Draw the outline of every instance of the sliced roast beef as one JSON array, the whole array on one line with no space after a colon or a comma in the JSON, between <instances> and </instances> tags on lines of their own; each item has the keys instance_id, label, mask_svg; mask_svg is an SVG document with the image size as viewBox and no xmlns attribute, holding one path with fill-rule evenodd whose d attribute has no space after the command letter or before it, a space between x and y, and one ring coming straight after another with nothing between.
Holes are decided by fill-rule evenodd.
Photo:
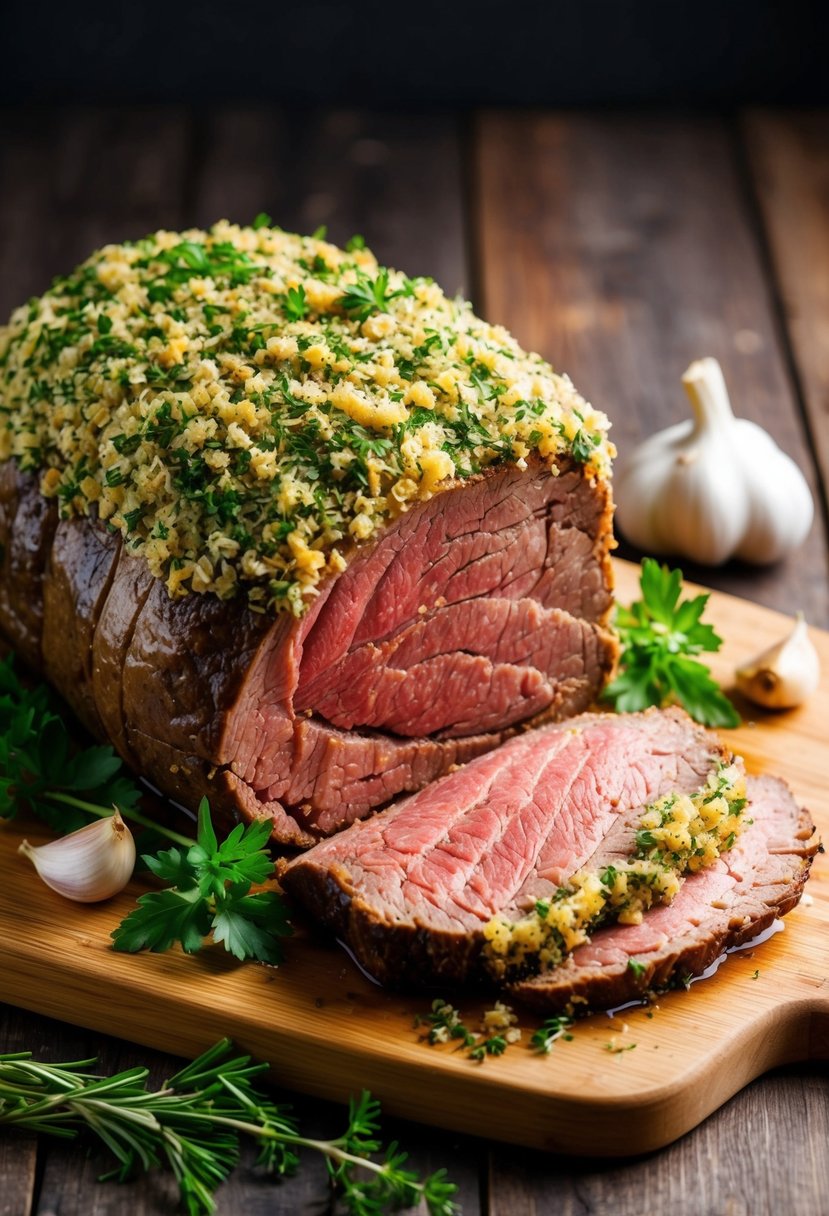
<instances>
[{"instance_id":1,"label":"sliced roast beef","mask_svg":"<svg viewBox=\"0 0 829 1216\"><path fill-rule=\"evenodd\" d=\"M43 576L50 553L57 520L55 508L40 494L34 477L20 477L12 461L0 465L0 610L0 626L23 659L31 666L40 667L43 620Z\"/></svg>"},{"instance_id":2,"label":"sliced roast beef","mask_svg":"<svg viewBox=\"0 0 829 1216\"><path fill-rule=\"evenodd\" d=\"M683 978L699 975L727 949L749 942L797 904L819 843L809 813L799 809L784 781L771 777L748 779L752 823L745 829L732 849L711 867L687 878L672 904L650 909L639 925L616 924L599 930L590 942L576 949L563 964L549 973L514 985L511 994L545 1013L612 1007Z\"/></svg>"},{"instance_id":3,"label":"sliced roast beef","mask_svg":"<svg viewBox=\"0 0 829 1216\"><path fill-rule=\"evenodd\" d=\"M389 985L458 982L477 976L484 945L483 928L498 912L518 916L538 899L550 895L576 871L613 848L626 856L633 851L635 830L647 804L672 791L695 793L718 762L730 758L718 740L677 709L626 715L591 714L522 734L369 820L356 824L287 865L282 879L289 892L346 941L369 972Z\"/></svg>"},{"instance_id":4,"label":"sliced roast beef","mask_svg":"<svg viewBox=\"0 0 829 1216\"><path fill-rule=\"evenodd\" d=\"M613 667L617 643L604 626L610 609L610 501L607 487L566 459L555 469L534 458L525 468L505 463L451 487L399 515L373 543L355 547L344 571L326 584L302 619L253 613L242 602L192 594L175 601L106 527L91 519L58 524L55 506L39 496L36 479L4 464L0 481L0 544L4 565L0 625L30 663L42 667L88 725L112 741L124 757L165 791L192 805L205 793L219 815L271 815L277 841L305 846L497 745L521 722L575 714L589 707Z\"/></svg>"}]
</instances>

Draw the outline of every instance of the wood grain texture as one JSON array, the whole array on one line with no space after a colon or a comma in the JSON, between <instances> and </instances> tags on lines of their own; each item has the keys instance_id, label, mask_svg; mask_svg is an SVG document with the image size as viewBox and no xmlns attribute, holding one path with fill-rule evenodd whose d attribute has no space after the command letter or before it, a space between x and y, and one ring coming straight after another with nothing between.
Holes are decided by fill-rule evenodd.
<instances>
[{"instance_id":1,"label":"wood grain texture","mask_svg":"<svg viewBox=\"0 0 829 1216\"><path fill-rule=\"evenodd\" d=\"M160 110L150 107L125 110L84 108L25 112L9 127L0 143L0 178L5 184L0 196L0 222L4 236L0 244L0 316L3 322L12 310L34 294L44 292L55 275L67 273L95 249L108 242L134 239L162 227L179 228L185 220L184 201L189 168L190 122L182 110Z\"/></svg>"},{"instance_id":2,"label":"wood grain texture","mask_svg":"<svg viewBox=\"0 0 829 1216\"><path fill-rule=\"evenodd\" d=\"M692 1133L658 1155L650 1155L631 1162L585 1161L574 1175L571 1160L555 1157L542 1162L537 1155L520 1151L494 1160L490 1180L490 1216L536 1216L549 1212L561 1216L662 1216L669 1212L676 1216L763 1216L785 1211L788 1216L814 1216L823 1210L817 1197L829 1195L829 1104L826 1099L829 1067L814 1064L793 1070L789 1076L772 1075L748 1087Z\"/></svg>"},{"instance_id":3,"label":"wood grain texture","mask_svg":"<svg viewBox=\"0 0 829 1216\"><path fill-rule=\"evenodd\" d=\"M829 113L754 111L744 117L742 128L771 253L823 485L829 487Z\"/></svg>"},{"instance_id":4,"label":"wood grain texture","mask_svg":"<svg viewBox=\"0 0 829 1216\"><path fill-rule=\"evenodd\" d=\"M508 326L525 346L540 352L569 373L583 394L612 418L614 439L622 454L646 436L688 415L679 377L693 358L712 354L722 363L736 411L768 429L816 485L814 470L776 324L775 310L726 124L717 119L493 113L480 118L474 152L474 179L481 300L485 315ZM829 627L829 586L826 539L820 518L803 548L780 568L729 567L703 572L683 562L686 575L785 610L790 609L789 577L797 583L800 605L812 621Z\"/></svg>"},{"instance_id":5,"label":"wood grain texture","mask_svg":"<svg viewBox=\"0 0 829 1216\"><path fill-rule=\"evenodd\" d=\"M37 1152L37 1136L33 1135L0 1138L0 1216L29 1216L33 1211L33 1206Z\"/></svg>"},{"instance_id":6,"label":"wood grain texture","mask_svg":"<svg viewBox=\"0 0 829 1216\"><path fill-rule=\"evenodd\" d=\"M109 949L109 930L128 908L137 886L103 907L70 907L33 879L26 863L15 852L20 830L13 823L0 828L0 960L7 998L20 1006L106 1032L114 1025L131 1040L182 1055L194 1055L222 1035L231 1034L243 1048L271 1062L282 1084L338 1102L367 1084L390 1113L553 1151L623 1155L648 1151L674 1141L765 1069L794 1060L829 1057L829 882L821 860L810 884L810 902L787 917L786 930L753 952L734 955L714 978L664 998L652 1020L639 1008L624 1014L634 1051L611 1057L605 1046L620 1025L602 1014L580 1023L573 1043L560 1043L548 1060L540 1060L524 1045L478 1069L458 1054L420 1044L411 1023L429 1001L386 992L366 981L339 949L311 933L297 935L280 970L236 964L217 948L189 960L180 954L121 956ZM787 777L827 833L829 816L824 772L829 686L825 683L805 707L784 716L757 716L731 735L752 771L777 771ZM710 615L728 642L716 661L716 674L727 683L732 665L777 636L784 624L777 614L740 600L714 595ZM619 565L620 596L633 595L634 568ZM463 1001L464 1012L476 1020L487 1001L471 997ZM829 672L829 634L814 633Z\"/></svg>"},{"instance_id":7,"label":"wood grain texture","mask_svg":"<svg viewBox=\"0 0 829 1216\"><path fill-rule=\"evenodd\" d=\"M39 1143L35 1137L0 1128L0 1216L124 1216L167 1216L176 1209L176 1187L163 1175L138 1176L126 1185L97 1182L111 1161L92 1136L69 1142L42 1137ZM149 1066L151 1083L159 1085L182 1066L183 1059L159 1053L0 1004L0 1051L31 1050L40 1059L54 1061L98 1055L100 1071L110 1072L139 1065ZM244 1212L246 1216L315 1216L328 1209L330 1190L326 1170L318 1154L304 1151L297 1175L280 1180L269 1178L255 1168L256 1147L245 1142L239 1165L218 1193L219 1212L231 1215ZM428 1128L384 1117L381 1131L386 1143L396 1140L410 1155L411 1166L423 1174L447 1167L456 1186L465 1216L481 1216L479 1180L486 1172L486 1147L464 1136L435 1136ZM305 1135L323 1139L341 1134L347 1117L343 1107L278 1089L276 1099L289 1105ZM36 1178L36 1159L41 1163Z\"/></svg>"},{"instance_id":8,"label":"wood grain texture","mask_svg":"<svg viewBox=\"0 0 829 1216\"><path fill-rule=\"evenodd\" d=\"M208 112L201 132L202 157L196 179L196 222L207 225L222 217L248 223L260 211L266 211L278 225L290 231L311 232L326 224L331 241L343 244L355 233L362 234L381 262L415 275L433 275L450 294L467 291L467 277L458 121L449 116L346 111L295 113L239 108Z\"/></svg>"}]
</instances>

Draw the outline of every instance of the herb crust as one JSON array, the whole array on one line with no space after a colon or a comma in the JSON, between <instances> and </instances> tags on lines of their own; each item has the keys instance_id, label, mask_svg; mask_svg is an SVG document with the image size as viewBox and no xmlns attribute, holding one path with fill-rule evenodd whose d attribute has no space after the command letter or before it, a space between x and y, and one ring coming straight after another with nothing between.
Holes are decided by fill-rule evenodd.
<instances>
[{"instance_id":1,"label":"herb crust","mask_svg":"<svg viewBox=\"0 0 829 1216\"><path fill-rule=\"evenodd\" d=\"M121 533L130 551L142 555L173 597L208 591L226 599L243 589L252 610L302 612L323 578L344 568L344 550L371 537L386 521L421 500L501 460L521 462L536 452L555 470L556 457L567 453L595 477L607 477L613 452L606 417L586 404L569 381L537 355L525 353L505 330L478 319L464 301L449 299L432 281L381 268L359 237L340 250L322 238L285 234L261 217L249 228L218 222L209 231L159 232L138 242L106 246L21 309L0 332L0 460L16 459L22 469L41 470L41 491L59 499L62 515L93 514Z\"/></svg>"}]
</instances>

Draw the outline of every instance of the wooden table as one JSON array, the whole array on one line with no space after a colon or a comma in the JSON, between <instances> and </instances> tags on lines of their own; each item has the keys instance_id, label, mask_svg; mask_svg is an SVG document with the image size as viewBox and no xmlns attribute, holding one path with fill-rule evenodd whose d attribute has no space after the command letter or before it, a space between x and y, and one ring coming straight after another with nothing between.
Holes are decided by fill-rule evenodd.
<instances>
[{"instance_id":1,"label":"wooden table","mask_svg":"<svg viewBox=\"0 0 829 1216\"><path fill-rule=\"evenodd\" d=\"M479 310L571 374L583 393L611 415L620 449L685 415L679 377L692 358L710 354L721 360L737 412L764 425L806 471L815 492L818 518L799 554L773 569L685 570L688 576L790 612L801 607L812 623L829 628L829 114L754 112L723 117L649 114L395 114L227 109L192 111L181 109L73 110L3 113L0 148L0 315L33 294L100 244L163 227L205 225L223 216L245 223L264 209L284 228L309 232L324 222L336 242L361 231L381 260L471 296ZM756 1082L685 1139L651 1158L611 1163L554 1158L389 1121L384 1132L401 1140L421 1170L449 1167L467 1216L587 1213L758 1216L812 1216L829 1210L829 1068L789 1067ZM0 1138L0 1216L149 1216L174 1210L174 1190L154 1176L124 1188L95 1182L103 1159L71 1145L8 1135ZM179 1066L171 1059L0 1005L0 1050L30 1049L47 1059L74 1059L96 1053L107 1071L147 1062L158 1082ZM324 1207L325 1179L320 1162L308 1160L297 1178L274 1186L255 1175L250 1156L220 1195L221 1213L313 1213ZM309 1134L330 1134L342 1124L342 1110L297 1096L296 1109Z\"/></svg>"}]
</instances>

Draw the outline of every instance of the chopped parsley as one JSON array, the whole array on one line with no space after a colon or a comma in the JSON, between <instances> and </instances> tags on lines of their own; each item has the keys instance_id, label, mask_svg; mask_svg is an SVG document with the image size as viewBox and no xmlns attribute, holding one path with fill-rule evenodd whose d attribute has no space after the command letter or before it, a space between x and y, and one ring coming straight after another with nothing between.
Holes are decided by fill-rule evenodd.
<instances>
[{"instance_id":1,"label":"chopped parsley","mask_svg":"<svg viewBox=\"0 0 829 1216\"><path fill-rule=\"evenodd\" d=\"M474 316L467 303L447 298L433 282L379 266L358 235L342 250L328 243L323 227L308 238L283 233L262 212L247 229L221 222L208 231L162 232L101 250L19 310L0 331L0 462L13 457L23 470L39 471L42 493L57 498L63 516L95 513L142 555L173 597L205 591L226 599L243 592L252 610L303 612L321 580L343 568L343 549L368 540L403 508L499 461L569 457L584 466L588 476L606 477L612 452L606 422L540 356L524 353L509 335Z\"/></svg>"}]
</instances>

